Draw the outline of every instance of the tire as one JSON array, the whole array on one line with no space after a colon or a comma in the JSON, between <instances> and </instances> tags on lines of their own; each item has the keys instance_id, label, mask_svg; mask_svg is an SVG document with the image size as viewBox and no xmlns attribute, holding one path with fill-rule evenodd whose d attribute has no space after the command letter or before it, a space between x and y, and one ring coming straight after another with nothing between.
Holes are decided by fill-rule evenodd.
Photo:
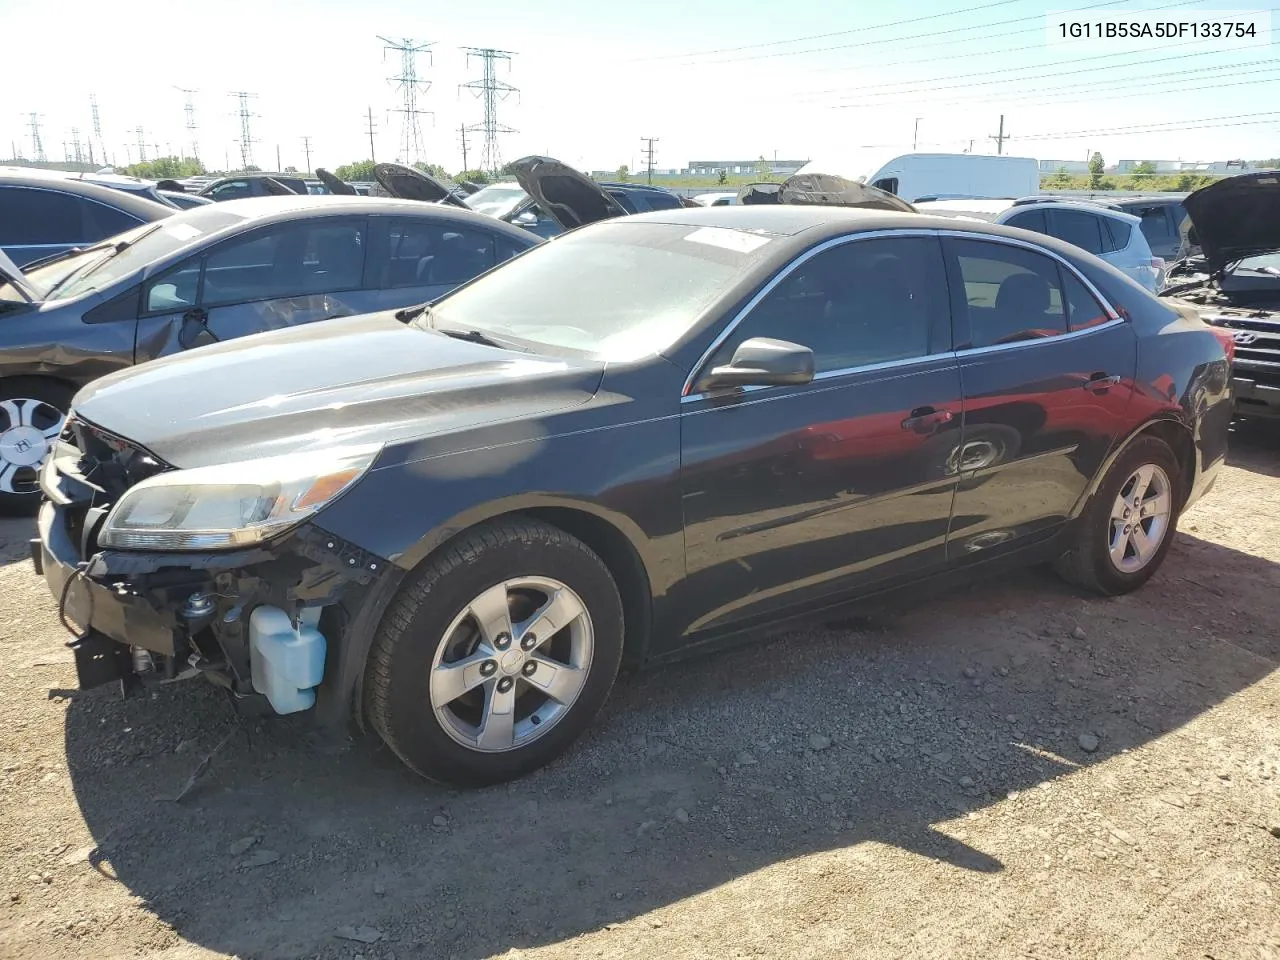
<instances>
[{"instance_id":1,"label":"tire","mask_svg":"<svg viewBox=\"0 0 1280 960\"><path fill-rule=\"evenodd\" d=\"M529 519L513 518L486 524L460 535L420 568L400 590L377 629L365 674L364 700L367 719L384 741L412 770L430 780L477 787L518 778L552 761L585 730L603 706L617 676L623 649L623 611L618 589L606 565L589 547L558 528ZM559 698L548 695L541 685L553 686Z\"/></svg>"},{"instance_id":2,"label":"tire","mask_svg":"<svg viewBox=\"0 0 1280 960\"><path fill-rule=\"evenodd\" d=\"M61 431L73 394L72 389L58 382L40 378L14 378L0 382L0 511L7 514L30 515L37 511L41 499L38 483L38 470L50 445Z\"/></svg>"},{"instance_id":3,"label":"tire","mask_svg":"<svg viewBox=\"0 0 1280 960\"><path fill-rule=\"evenodd\" d=\"M1168 445L1156 437L1145 437L1134 442L1114 463L1080 519L1074 543L1055 563L1058 573L1071 583L1103 595L1117 595L1131 592L1146 583L1162 564L1174 539L1180 507L1184 499L1181 469L1176 457ZM1158 533L1159 541L1154 543L1155 517L1141 516L1139 524L1124 524L1119 500L1126 492L1132 501L1131 481L1141 471L1150 471L1145 502L1152 503L1162 483L1168 506ZM1143 531L1142 542L1153 548L1146 557L1138 550L1136 538L1126 538L1123 531L1130 528Z\"/></svg>"}]
</instances>

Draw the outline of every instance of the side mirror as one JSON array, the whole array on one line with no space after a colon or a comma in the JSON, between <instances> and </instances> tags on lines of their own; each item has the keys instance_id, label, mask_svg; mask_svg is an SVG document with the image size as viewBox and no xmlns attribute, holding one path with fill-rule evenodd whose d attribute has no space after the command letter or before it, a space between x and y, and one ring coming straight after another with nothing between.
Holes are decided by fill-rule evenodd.
<instances>
[{"instance_id":1,"label":"side mirror","mask_svg":"<svg viewBox=\"0 0 1280 960\"><path fill-rule=\"evenodd\" d=\"M522 227L532 227L537 225L538 219L536 215L530 211L525 211L513 219L513 224Z\"/></svg>"},{"instance_id":2,"label":"side mirror","mask_svg":"<svg viewBox=\"0 0 1280 960\"><path fill-rule=\"evenodd\" d=\"M701 380L700 387L706 389L758 386L792 385L808 383L814 379L814 355L810 348L791 342L768 338L753 338L745 341L737 347L729 364L713 368Z\"/></svg>"},{"instance_id":3,"label":"side mirror","mask_svg":"<svg viewBox=\"0 0 1280 960\"><path fill-rule=\"evenodd\" d=\"M214 343L219 341L207 327L206 318L203 312L198 310L189 312L183 316L178 338L180 346L184 349L191 349L195 347Z\"/></svg>"}]
</instances>

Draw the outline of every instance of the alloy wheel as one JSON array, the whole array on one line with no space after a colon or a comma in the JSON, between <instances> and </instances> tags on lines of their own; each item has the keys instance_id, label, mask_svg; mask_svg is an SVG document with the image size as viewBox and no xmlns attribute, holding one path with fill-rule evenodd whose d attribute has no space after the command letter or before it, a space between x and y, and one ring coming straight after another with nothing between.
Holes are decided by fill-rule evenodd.
<instances>
[{"instance_id":1,"label":"alloy wheel","mask_svg":"<svg viewBox=\"0 0 1280 960\"><path fill-rule=\"evenodd\" d=\"M65 414L47 401L29 398L0 399L0 494L33 494L38 488L38 470L51 445L63 429Z\"/></svg>"},{"instance_id":2,"label":"alloy wheel","mask_svg":"<svg viewBox=\"0 0 1280 960\"><path fill-rule=\"evenodd\" d=\"M594 648L594 632L591 617L581 598L570 587L552 578L528 576L504 580L475 597L451 622L437 648L429 679L430 704L443 730L460 745L481 752L505 752L525 746L547 733L567 714L586 683Z\"/></svg>"},{"instance_id":3,"label":"alloy wheel","mask_svg":"<svg viewBox=\"0 0 1280 960\"><path fill-rule=\"evenodd\" d=\"M1109 556L1114 567L1122 573L1132 574L1142 571L1157 554L1168 532L1172 507L1172 487L1168 476L1162 468L1154 464L1145 464L1136 469L1122 486L1113 504L1110 520Z\"/></svg>"}]
</instances>

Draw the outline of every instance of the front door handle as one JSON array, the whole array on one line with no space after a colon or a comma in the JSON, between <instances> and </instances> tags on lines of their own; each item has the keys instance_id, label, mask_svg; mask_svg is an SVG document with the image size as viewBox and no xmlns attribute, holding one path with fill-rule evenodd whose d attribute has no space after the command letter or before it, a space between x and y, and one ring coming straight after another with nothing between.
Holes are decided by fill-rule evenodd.
<instances>
[{"instance_id":1,"label":"front door handle","mask_svg":"<svg viewBox=\"0 0 1280 960\"><path fill-rule=\"evenodd\" d=\"M1118 385L1121 381L1121 377L1117 375L1107 375L1104 373L1096 373L1083 385L1084 389L1094 392L1104 392L1109 388Z\"/></svg>"},{"instance_id":2,"label":"front door handle","mask_svg":"<svg viewBox=\"0 0 1280 960\"><path fill-rule=\"evenodd\" d=\"M902 429L924 434L931 433L939 427L952 421L954 417L952 412L944 409L940 410L930 406L924 406L912 410L909 416L901 422Z\"/></svg>"}]
</instances>

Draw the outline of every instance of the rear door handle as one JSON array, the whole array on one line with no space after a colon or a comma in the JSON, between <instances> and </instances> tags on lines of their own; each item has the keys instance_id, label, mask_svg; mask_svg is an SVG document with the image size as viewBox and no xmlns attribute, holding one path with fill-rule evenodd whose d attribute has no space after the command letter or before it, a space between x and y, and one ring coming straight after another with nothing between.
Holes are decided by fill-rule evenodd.
<instances>
[{"instance_id":1,"label":"rear door handle","mask_svg":"<svg viewBox=\"0 0 1280 960\"><path fill-rule=\"evenodd\" d=\"M1111 387L1118 385L1121 381L1121 377L1117 375L1113 375L1109 376L1104 373L1096 373L1083 385L1084 389L1094 392L1102 392Z\"/></svg>"},{"instance_id":2,"label":"rear door handle","mask_svg":"<svg viewBox=\"0 0 1280 960\"><path fill-rule=\"evenodd\" d=\"M918 433L930 433L940 426L952 421L954 414L948 410L939 410L929 406L914 408L908 417L902 421L901 425L904 430L908 430Z\"/></svg>"}]
</instances>

